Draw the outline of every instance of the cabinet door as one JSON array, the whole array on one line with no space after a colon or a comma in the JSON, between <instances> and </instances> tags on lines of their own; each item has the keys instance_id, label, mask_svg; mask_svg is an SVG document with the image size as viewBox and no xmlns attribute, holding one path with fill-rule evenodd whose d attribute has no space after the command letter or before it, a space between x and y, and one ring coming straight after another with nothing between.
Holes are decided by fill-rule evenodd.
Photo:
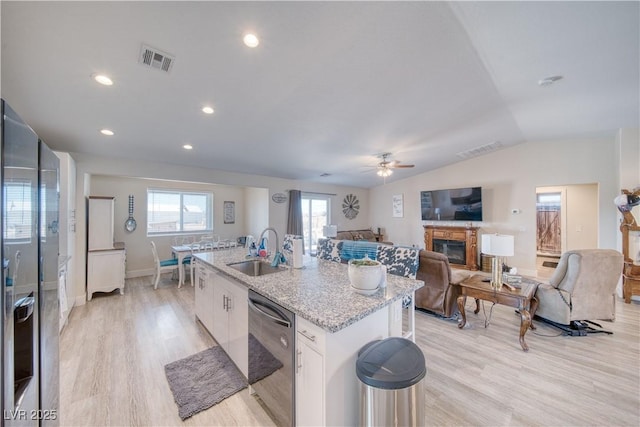
<instances>
[{"instance_id":1,"label":"cabinet door","mask_svg":"<svg viewBox=\"0 0 640 427\"><path fill-rule=\"evenodd\" d=\"M123 293L124 285L124 278L125 260L124 251L104 251L92 252L88 254L88 263L87 286L88 300L91 300L93 292L110 292L119 288Z\"/></svg>"},{"instance_id":2,"label":"cabinet door","mask_svg":"<svg viewBox=\"0 0 640 427\"><path fill-rule=\"evenodd\" d=\"M231 359L246 377L248 373L248 308L247 304L248 292L245 286L236 283L232 280L217 272L211 272L215 304L213 324L213 335L218 343L227 353Z\"/></svg>"},{"instance_id":3,"label":"cabinet door","mask_svg":"<svg viewBox=\"0 0 640 427\"><path fill-rule=\"evenodd\" d=\"M296 426L310 426L325 425L324 374L324 355L313 345L311 345L308 339L298 332L297 334L296 377Z\"/></svg>"},{"instance_id":4,"label":"cabinet door","mask_svg":"<svg viewBox=\"0 0 640 427\"><path fill-rule=\"evenodd\" d=\"M213 273L211 269L207 268L207 272L204 283L203 313L204 323L207 328L212 335L214 334L214 307L216 302L215 299L214 288Z\"/></svg>"},{"instance_id":5,"label":"cabinet door","mask_svg":"<svg viewBox=\"0 0 640 427\"><path fill-rule=\"evenodd\" d=\"M196 273L194 304L195 308L195 315L200 321L204 326L205 323L204 319L206 303L205 302L205 288L207 276L207 271L205 267L198 262L195 269ZM211 306L211 311L213 308Z\"/></svg>"},{"instance_id":6,"label":"cabinet door","mask_svg":"<svg viewBox=\"0 0 640 427\"><path fill-rule=\"evenodd\" d=\"M229 282L228 287L231 296L229 306L228 329L228 352L230 357L243 374L248 378L248 305L247 301L248 297L248 292L246 287Z\"/></svg>"},{"instance_id":7,"label":"cabinet door","mask_svg":"<svg viewBox=\"0 0 640 427\"><path fill-rule=\"evenodd\" d=\"M214 328L214 285L212 279L213 272L207 267L198 262L195 271L196 272L195 293L195 314L200 321L212 336L215 336Z\"/></svg>"},{"instance_id":8,"label":"cabinet door","mask_svg":"<svg viewBox=\"0 0 640 427\"><path fill-rule=\"evenodd\" d=\"M212 334L217 343L228 353L228 314L227 310L228 304L228 293L225 287L215 279L212 287L214 296L213 317Z\"/></svg>"}]
</instances>

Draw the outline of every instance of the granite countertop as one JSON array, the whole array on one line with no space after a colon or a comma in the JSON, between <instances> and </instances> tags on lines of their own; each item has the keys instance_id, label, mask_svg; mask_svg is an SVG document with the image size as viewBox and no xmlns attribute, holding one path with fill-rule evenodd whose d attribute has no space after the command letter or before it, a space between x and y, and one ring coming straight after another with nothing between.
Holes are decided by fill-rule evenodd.
<instances>
[{"instance_id":1,"label":"granite countertop","mask_svg":"<svg viewBox=\"0 0 640 427\"><path fill-rule=\"evenodd\" d=\"M272 300L287 309L330 332L336 332L350 325L413 292L424 285L422 281L387 274L387 288L379 289L374 295L362 295L352 290L347 273L347 265L305 256L303 269L291 269L256 277L248 276L226 265L229 263L246 260L246 248L236 248L194 254L197 259L244 284L249 288Z\"/></svg>"}]
</instances>

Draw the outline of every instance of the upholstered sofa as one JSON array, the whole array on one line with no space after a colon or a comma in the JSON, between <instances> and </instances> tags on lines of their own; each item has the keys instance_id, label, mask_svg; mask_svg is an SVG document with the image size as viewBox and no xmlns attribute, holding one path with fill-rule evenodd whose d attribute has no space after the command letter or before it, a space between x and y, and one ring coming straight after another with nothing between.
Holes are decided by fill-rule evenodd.
<instances>
[{"instance_id":1,"label":"upholstered sofa","mask_svg":"<svg viewBox=\"0 0 640 427\"><path fill-rule=\"evenodd\" d=\"M338 231L335 240L364 240L372 242L376 242L376 236L374 232L370 229L364 229L360 230L354 230Z\"/></svg>"},{"instance_id":2,"label":"upholstered sofa","mask_svg":"<svg viewBox=\"0 0 640 427\"><path fill-rule=\"evenodd\" d=\"M347 262L349 258L360 258L366 254L371 258L376 258L388 266L388 272L413 278L424 281L425 285L416 291L415 298L415 306L441 316L452 317L457 313L457 298L460 293L458 284L463 280L469 277L471 273L465 270L452 270L447 257L440 253L412 248L385 245L372 242L351 242L346 240L328 239L319 239L318 246L318 258L338 262Z\"/></svg>"},{"instance_id":3,"label":"upholstered sofa","mask_svg":"<svg viewBox=\"0 0 640 427\"><path fill-rule=\"evenodd\" d=\"M388 245L393 245L393 242L385 241L378 241L379 235L375 234L371 229L362 229L360 230L354 230L338 231L335 240L342 240L363 241L376 242Z\"/></svg>"}]
</instances>

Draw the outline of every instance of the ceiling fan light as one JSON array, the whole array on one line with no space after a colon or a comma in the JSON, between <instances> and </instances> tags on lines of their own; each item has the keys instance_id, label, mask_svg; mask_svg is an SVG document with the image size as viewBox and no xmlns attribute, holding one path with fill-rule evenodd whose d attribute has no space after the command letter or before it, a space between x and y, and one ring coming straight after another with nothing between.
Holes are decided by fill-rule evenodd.
<instances>
[{"instance_id":1,"label":"ceiling fan light","mask_svg":"<svg viewBox=\"0 0 640 427\"><path fill-rule=\"evenodd\" d=\"M377 171L377 175L381 177L386 177L390 176L393 172L391 169L384 167L382 168L381 168Z\"/></svg>"}]
</instances>

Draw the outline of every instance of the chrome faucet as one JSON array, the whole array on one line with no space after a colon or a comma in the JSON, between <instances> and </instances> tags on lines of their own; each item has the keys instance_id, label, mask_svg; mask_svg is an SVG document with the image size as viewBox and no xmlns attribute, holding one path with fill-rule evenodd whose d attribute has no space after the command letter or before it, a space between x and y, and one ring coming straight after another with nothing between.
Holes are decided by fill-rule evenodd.
<instances>
[{"instance_id":1,"label":"chrome faucet","mask_svg":"<svg viewBox=\"0 0 640 427\"><path fill-rule=\"evenodd\" d=\"M279 241L279 237L277 232L273 227L269 227L265 229L264 229L261 234L258 240L258 244L260 244L260 241L261 243L264 236L268 231L272 231L275 235L276 241L276 247L275 249L276 253L280 251ZM266 247L267 251L268 253L268 247L267 249Z\"/></svg>"}]
</instances>

